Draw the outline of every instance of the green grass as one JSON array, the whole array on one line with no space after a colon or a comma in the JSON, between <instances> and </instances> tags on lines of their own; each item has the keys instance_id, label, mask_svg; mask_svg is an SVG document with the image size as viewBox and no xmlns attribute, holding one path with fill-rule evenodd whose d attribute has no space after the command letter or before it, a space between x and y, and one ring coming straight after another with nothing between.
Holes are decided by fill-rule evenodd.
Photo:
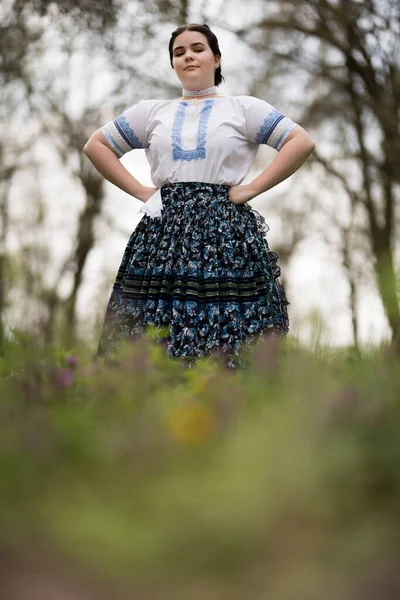
<instances>
[{"instance_id":1,"label":"green grass","mask_svg":"<svg viewBox=\"0 0 400 600\"><path fill-rule=\"evenodd\" d=\"M245 594L256 600L340 598L367 579L373 566L397 557L400 550L398 516L400 501L400 372L397 358L384 349L371 349L360 356L351 349L311 351L287 340L278 344L267 340L255 350L248 369L233 373L205 360L189 371L165 357L161 348L148 339L123 349L115 364L95 363L85 348L63 350L37 348L34 339L22 335L6 347L0 363L0 549L41 548L44 557L55 555L98 579L123 583L140 598L240 598Z\"/></svg>"}]
</instances>

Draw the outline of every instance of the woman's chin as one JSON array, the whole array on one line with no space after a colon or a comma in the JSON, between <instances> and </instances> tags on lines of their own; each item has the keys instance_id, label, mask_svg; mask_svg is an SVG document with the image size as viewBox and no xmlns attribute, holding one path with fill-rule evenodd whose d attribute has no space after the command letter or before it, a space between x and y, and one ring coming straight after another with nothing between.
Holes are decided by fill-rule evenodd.
<instances>
[{"instance_id":1,"label":"woman's chin","mask_svg":"<svg viewBox=\"0 0 400 600\"><path fill-rule=\"evenodd\" d=\"M200 79L201 78L194 77L190 77L192 78L185 78L185 79L182 83L182 87L185 89L192 89L190 88L197 89L202 89L208 86L203 85Z\"/></svg>"}]
</instances>

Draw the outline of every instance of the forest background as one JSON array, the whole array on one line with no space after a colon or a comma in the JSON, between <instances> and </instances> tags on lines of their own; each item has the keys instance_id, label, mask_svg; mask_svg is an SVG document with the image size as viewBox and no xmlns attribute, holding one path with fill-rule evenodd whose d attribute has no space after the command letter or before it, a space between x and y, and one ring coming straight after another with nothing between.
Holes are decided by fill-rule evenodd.
<instances>
[{"instance_id":1,"label":"forest background","mask_svg":"<svg viewBox=\"0 0 400 600\"><path fill-rule=\"evenodd\" d=\"M400 598L400 411L399 214L400 0L146 0L3 0L0 9L0 576L3 600L132 600L242 600L390 600ZM223 94L250 94L267 100L309 131L317 148L303 167L289 179L250 203L266 217L270 247L277 252L289 301L291 330L281 345L272 337L255 349L249 368L231 374L205 360L192 370L168 360L151 337L123 350L119 361L100 364L92 359L110 292L126 243L139 220L140 203L102 179L81 150L92 132L142 98L179 98L182 89L168 61L168 40L176 25L193 22L207 23L218 35L222 52ZM144 185L152 182L143 150L126 154L121 160ZM249 180L275 156L274 150L261 146Z\"/></svg>"},{"instance_id":2,"label":"forest background","mask_svg":"<svg viewBox=\"0 0 400 600\"><path fill-rule=\"evenodd\" d=\"M0 341L16 327L33 332L46 342L71 343L78 336L94 348L111 290L126 242L139 220L139 202L102 180L81 150L96 129L142 98L179 98L181 87L169 63L167 45L174 27L185 22L207 22L219 37L225 81L219 91L229 95L251 94L264 99L304 126L316 142L316 151L299 172L269 192L254 199L250 204L264 215L270 227L268 238L271 248L279 254L282 277L290 302L291 336L309 344L317 337L325 345L364 345L399 338L399 166L400 136L399 3L391 0L361 2L346 0L298 0L276 2L227 0L172 0L85 2L35 0L30 1L6 0L0 10L1 41L0 244ZM123 162L142 183L151 185L149 169L143 149L124 156ZM254 177L274 157L274 151L263 145L246 181Z\"/></svg>"}]
</instances>

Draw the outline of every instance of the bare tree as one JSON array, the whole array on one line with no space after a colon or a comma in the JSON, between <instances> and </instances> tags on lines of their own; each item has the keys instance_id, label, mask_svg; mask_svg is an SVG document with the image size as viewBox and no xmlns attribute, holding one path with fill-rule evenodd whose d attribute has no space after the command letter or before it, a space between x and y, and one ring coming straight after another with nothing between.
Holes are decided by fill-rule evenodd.
<instances>
[{"instance_id":1,"label":"bare tree","mask_svg":"<svg viewBox=\"0 0 400 600\"><path fill-rule=\"evenodd\" d=\"M104 62L112 63L111 57L117 50L115 44L99 44L99 35L112 40L118 38L120 23L116 21L120 11L126 7L108 1L99 11L99 3L90 0L77 4L68 0L53 2L45 0L9 0L5 5L0 16L0 43L2 58L0 74L2 86L2 123L9 128L21 121L29 128L35 122L38 136L57 152L65 170L70 173L71 182L77 179L83 188L84 206L77 218L76 237L64 261L58 268L50 267L51 253L42 251L41 244L45 244L46 208L41 205L42 220L32 223L25 214L24 228L29 227L29 238L14 227L13 234L21 238L14 265L18 265L20 278L18 286L25 303L25 315L34 313L35 317L30 326L48 343L63 331L72 342L76 331L76 304L87 259L96 242L94 232L96 220L101 213L104 196L104 181L88 162L81 150L90 134L103 122L105 111L100 98L94 103L89 88L79 115L71 113L69 99L73 93L69 65L76 52L103 53ZM6 251L9 223L9 191L12 178L18 171L21 139L14 140L3 131L0 153L1 194L0 267L1 280L0 297L0 344L3 340L6 303L6 287L11 288L11 274L7 269ZM57 70L56 76L45 66L49 51L56 51L64 58L64 67ZM57 34L56 41L57 48L49 48L43 34L50 30ZM41 204L39 181L35 180L29 198ZM59 290L66 279L72 279L71 290L65 299ZM90 72L90 59L88 63L88 83L96 77L95 71ZM114 98L116 108L123 100L116 94ZM116 88L122 78L118 73L115 84ZM35 241L34 229L42 232ZM133 49L130 39L126 37L126 42ZM53 273L51 277L47 273L52 268ZM135 29L131 28L129 34L133 34ZM139 55L136 43L135 52Z\"/></svg>"},{"instance_id":2,"label":"bare tree","mask_svg":"<svg viewBox=\"0 0 400 600\"><path fill-rule=\"evenodd\" d=\"M26 169L27 165L22 158L29 150L25 136L21 136L21 123L27 126L36 118L32 102L43 80L38 81L39 66L45 52L44 35L52 21L59 22L61 28L68 25L79 32L89 27L92 36L96 36L105 32L107 28L115 24L116 8L113 0L105 1L103 8L99 11L99 3L92 0L78 3L67 0L54 1L42 0L5 0L0 11L0 86L1 103L0 114L1 118L0 171L0 348L3 348L5 336L5 319L8 293L15 284L15 278L11 270L18 265L24 265L20 272L20 288L25 290L27 303L39 301L49 313L48 324L54 321L54 308L60 302L55 288L49 289L43 278L43 261L39 260L41 267L37 273L31 259L33 254L40 254L40 248L32 246L31 242L26 239L26 234L22 237L19 250L12 258L7 247L11 227L13 235L19 235L10 220L9 196L13 180L22 168ZM44 338L49 341L53 327L44 326ZM43 219L35 223L36 227L43 226ZM37 194L31 193L31 200L38 199ZM38 211L42 214L43 206L38 207ZM33 223L29 223L29 229L32 230ZM36 299L29 295L33 293ZM27 221L24 228L28 228Z\"/></svg>"}]
</instances>

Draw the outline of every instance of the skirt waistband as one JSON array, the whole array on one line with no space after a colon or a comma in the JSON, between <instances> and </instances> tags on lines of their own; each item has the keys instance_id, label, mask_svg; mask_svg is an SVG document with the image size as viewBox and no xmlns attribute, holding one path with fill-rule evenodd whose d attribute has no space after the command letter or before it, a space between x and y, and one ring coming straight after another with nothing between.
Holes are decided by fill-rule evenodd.
<instances>
[{"instance_id":1,"label":"skirt waistband","mask_svg":"<svg viewBox=\"0 0 400 600\"><path fill-rule=\"evenodd\" d=\"M171 190L178 188L182 188L186 189L188 188L194 190L201 189L226 190L230 188L231 186L227 184L219 184L204 182L194 181L196 182L181 182L167 183L161 186L160 189Z\"/></svg>"},{"instance_id":2,"label":"skirt waistband","mask_svg":"<svg viewBox=\"0 0 400 600\"><path fill-rule=\"evenodd\" d=\"M164 197L180 189L185 197L188 191L190 193L207 190L212 192L212 197L218 197L219 195L228 196L228 191L231 186L227 184L219 184L204 182L176 182L165 184L158 189L156 193L151 196L147 202L143 203L137 212L146 214L152 219L161 218L164 205L162 198L162 192L164 192ZM238 207L238 209L251 212L256 218L258 223L264 234L269 230L264 218L255 210L246 203Z\"/></svg>"},{"instance_id":3,"label":"skirt waistband","mask_svg":"<svg viewBox=\"0 0 400 600\"><path fill-rule=\"evenodd\" d=\"M203 182L177 182L175 183L167 183L162 186L144 203L143 203L137 213L144 213L153 219L162 217L163 203L162 196L167 197L176 195L173 193L178 191L178 195L182 194L184 196L195 194L198 192L210 192L212 197L222 195L227 196L230 185L226 184L218 184Z\"/></svg>"}]
</instances>

